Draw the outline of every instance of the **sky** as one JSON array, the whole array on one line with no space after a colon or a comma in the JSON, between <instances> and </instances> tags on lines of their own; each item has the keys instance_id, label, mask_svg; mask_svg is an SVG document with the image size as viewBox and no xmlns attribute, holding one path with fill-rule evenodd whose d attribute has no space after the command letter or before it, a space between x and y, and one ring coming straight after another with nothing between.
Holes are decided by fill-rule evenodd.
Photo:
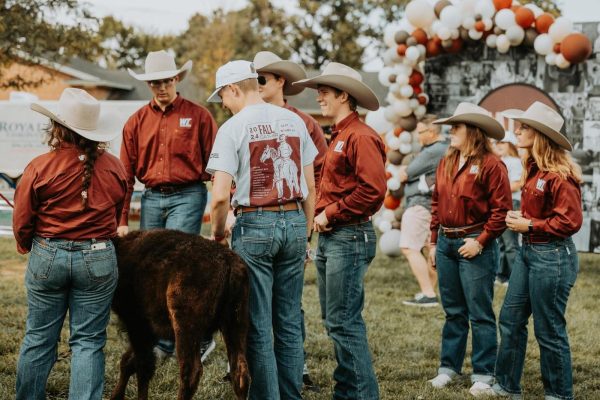
<instances>
[{"instance_id":1,"label":"sky","mask_svg":"<svg viewBox=\"0 0 600 400\"><path fill-rule=\"evenodd\" d=\"M220 7L226 10L234 10L244 7L246 0L88 0L82 1L78 2L87 4L95 16L101 17L112 14L116 18L147 32L157 34L178 34L187 29L189 18L196 13L208 14ZM558 3L562 10L564 16L569 17L573 22L600 21L600 0L559 0ZM365 70L375 70L380 67L379 62L365 64ZM277 6L289 5L293 0L274 0L273 3Z\"/></svg>"}]
</instances>

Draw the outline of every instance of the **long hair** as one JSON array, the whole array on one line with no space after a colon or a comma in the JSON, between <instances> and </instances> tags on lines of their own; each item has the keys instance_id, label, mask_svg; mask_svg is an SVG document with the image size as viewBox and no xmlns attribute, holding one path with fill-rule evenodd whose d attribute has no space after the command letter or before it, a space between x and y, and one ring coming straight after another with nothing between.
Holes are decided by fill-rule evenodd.
<instances>
[{"instance_id":1,"label":"long hair","mask_svg":"<svg viewBox=\"0 0 600 400\"><path fill-rule=\"evenodd\" d=\"M506 144L508 148L507 153L508 156L513 157L520 157L519 155L518 148L511 142L506 141L504 142L500 142Z\"/></svg>"},{"instance_id":2,"label":"long hair","mask_svg":"<svg viewBox=\"0 0 600 400\"><path fill-rule=\"evenodd\" d=\"M575 163L569 153L545 135L535 130L533 145L530 149L526 149L526 153L523 159L524 168L521 183L524 184L527 174L527 160L532 157L541 171L555 173L563 179L571 177L579 184L583 183L582 171L580 166Z\"/></svg>"},{"instance_id":3,"label":"long hair","mask_svg":"<svg viewBox=\"0 0 600 400\"><path fill-rule=\"evenodd\" d=\"M55 121L51 121L51 123L46 127L45 132L47 136L47 143L54 152L60 148L62 143L68 143L72 144L83 153L83 169L81 199L82 209L87 208L88 200L88 190L90 186L96 159L102 154L106 147L106 143L97 142L87 139Z\"/></svg>"},{"instance_id":4,"label":"long hair","mask_svg":"<svg viewBox=\"0 0 600 400\"><path fill-rule=\"evenodd\" d=\"M469 124L465 124L467 129L464 153L466 157L466 162L470 161L476 164L481 164L485 155L488 154L493 154L492 146L490 141L482 130L478 127ZM452 179L454 171L460 160L460 151L450 146L445 156L445 172L446 176L449 180ZM479 180L483 169L479 168L476 179Z\"/></svg>"}]
</instances>

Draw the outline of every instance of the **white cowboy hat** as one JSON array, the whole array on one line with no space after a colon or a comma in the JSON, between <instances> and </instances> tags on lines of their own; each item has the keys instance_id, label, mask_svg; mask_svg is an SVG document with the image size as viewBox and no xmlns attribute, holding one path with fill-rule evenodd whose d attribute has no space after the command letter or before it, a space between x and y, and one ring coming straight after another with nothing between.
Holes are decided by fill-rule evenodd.
<instances>
[{"instance_id":1,"label":"white cowboy hat","mask_svg":"<svg viewBox=\"0 0 600 400\"><path fill-rule=\"evenodd\" d=\"M207 100L209 102L222 102L222 100L218 93L224 86L243 81L244 80L259 77L253 63L248 61L240 60L235 60L227 63L219 68L216 73L216 81L215 85L216 87L215 91L211 94Z\"/></svg>"},{"instance_id":2,"label":"white cowboy hat","mask_svg":"<svg viewBox=\"0 0 600 400\"><path fill-rule=\"evenodd\" d=\"M292 83L298 81L307 77L305 70L299 65L291 61L281 59L280 57L273 53L268 51L260 51L255 56L253 61L256 68L257 72L266 72L282 76L285 80L285 84L283 88L283 94L289 96L298 94L304 90L305 88L301 86L293 86Z\"/></svg>"},{"instance_id":3,"label":"white cowboy hat","mask_svg":"<svg viewBox=\"0 0 600 400\"><path fill-rule=\"evenodd\" d=\"M495 119L491 115L486 109L471 103L465 102L460 102L452 116L433 121L434 124L455 125L453 124L464 123L478 127L489 137L499 141L503 140L505 133L504 127Z\"/></svg>"},{"instance_id":4,"label":"white cowboy hat","mask_svg":"<svg viewBox=\"0 0 600 400\"><path fill-rule=\"evenodd\" d=\"M177 69L174 57L165 51L161 50L159 51L148 53L145 62L145 73L141 74L136 74L135 72L128 68L129 74L136 79L142 81L148 81L166 79L179 76L180 81L183 80L192 66L192 61L188 60L181 68Z\"/></svg>"},{"instance_id":5,"label":"white cowboy hat","mask_svg":"<svg viewBox=\"0 0 600 400\"><path fill-rule=\"evenodd\" d=\"M357 104L369 110L374 111L379 108L379 102L376 95L366 84L362 82L362 77L360 73L349 67L343 64L335 62L330 62L324 69L321 75L313 78L303 79L292 84L295 86L302 86L317 89L319 85L329 86L346 92L356 100Z\"/></svg>"},{"instance_id":6,"label":"white cowboy hat","mask_svg":"<svg viewBox=\"0 0 600 400\"><path fill-rule=\"evenodd\" d=\"M58 102L58 107L55 114L41 105L33 102L30 107L34 111L39 112L54 121L77 133L87 139L98 142L109 142L116 138L121 132L122 127L116 119L113 114L108 113L101 110L100 102L84 90L73 88L66 88L62 93Z\"/></svg>"},{"instance_id":7,"label":"white cowboy hat","mask_svg":"<svg viewBox=\"0 0 600 400\"><path fill-rule=\"evenodd\" d=\"M525 111L514 110L510 113L504 113L506 117L528 125L546 136L561 147L569 151L573 149L571 144L568 140L560 131L564 123L563 117L554 109L543 103L536 101Z\"/></svg>"}]
</instances>

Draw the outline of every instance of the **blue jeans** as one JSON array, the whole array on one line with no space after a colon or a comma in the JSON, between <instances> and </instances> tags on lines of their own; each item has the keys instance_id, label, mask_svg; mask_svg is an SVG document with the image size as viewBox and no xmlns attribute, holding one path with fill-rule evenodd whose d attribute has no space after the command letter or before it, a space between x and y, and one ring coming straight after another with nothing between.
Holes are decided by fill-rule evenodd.
<instances>
[{"instance_id":1,"label":"blue jeans","mask_svg":"<svg viewBox=\"0 0 600 400\"><path fill-rule=\"evenodd\" d=\"M513 230L506 229L498 239L499 249L497 276L501 281L507 281L510 277L511 271L520 250L519 239L519 234ZM513 200L513 210L520 210L520 200Z\"/></svg>"},{"instance_id":2,"label":"blue jeans","mask_svg":"<svg viewBox=\"0 0 600 400\"><path fill-rule=\"evenodd\" d=\"M180 191L170 194L164 194L149 189L145 189L142 195L141 202L141 212L140 229L145 230L163 228L183 231L184 232L199 235L203 216L207 201L207 191L205 183L201 182L184 188Z\"/></svg>"},{"instance_id":3,"label":"blue jeans","mask_svg":"<svg viewBox=\"0 0 600 400\"><path fill-rule=\"evenodd\" d=\"M25 337L22 344L17 367L16 400L42 400L46 398L45 389L49 373L57 358L57 347L63 323L68 309L70 327L71 369L69 399L102 399L105 363L103 350L106 340L106 329L110 315L110 306L117 283L118 274L115 250L111 242L106 242L106 249L90 250L92 241L76 242L35 237L26 273L25 282L27 290L28 308Z\"/></svg>"},{"instance_id":4,"label":"blue jeans","mask_svg":"<svg viewBox=\"0 0 600 400\"><path fill-rule=\"evenodd\" d=\"M333 342L337 366L333 375L335 382L333 397L337 399L353 399L370 400L379 398L379 390L370 355L365 323L362 316L364 305L364 277L370 264L376 254L376 236L370 221L360 224L336 228L329 232L320 233L315 261L317 272L319 295L322 317L327 331Z\"/></svg>"},{"instance_id":5,"label":"blue jeans","mask_svg":"<svg viewBox=\"0 0 600 400\"><path fill-rule=\"evenodd\" d=\"M301 326L301 306L306 248L306 219L302 210L294 211L260 211L238 214L232 233L232 248L248 264L250 292L249 298L250 310L250 327L248 337L247 355L252 382L250 387L249 398L258 400L301 399L302 374L304 359Z\"/></svg>"},{"instance_id":6,"label":"blue jeans","mask_svg":"<svg viewBox=\"0 0 600 400\"><path fill-rule=\"evenodd\" d=\"M571 355L566 328L565 311L570 291L575 282L579 267L576 249L571 238L547 244L524 244L513 270L499 320L501 340L496 369L497 383L507 392L513 394L521 394L521 380L525 357L528 333L527 326L529 317L533 314L535 335L540 349L540 359L542 379L547 399L573 399Z\"/></svg>"},{"instance_id":7,"label":"blue jeans","mask_svg":"<svg viewBox=\"0 0 600 400\"><path fill-rule=\"evenodd\" d=\"M481 254L469 259L462 257L457 251L464 243L464 238L448 238L440 231L436 248L436 262L440 295L445 314L445 322L442 333L441 362L438 372L453 376L460 374L465 356L470 322L472 334L472 363L473 369L472 382L493 383L494 366L496 361L497 343L496 320L492 305L495 275L498 253L496 240L492 240L485 246ZM478 233L466 236L476 238Z\"/></svg>"},{"instance_id":8,"label":"blue jeans","mask_svg":"<svg viewBox=\"0 0 600 400\"><path fill-rule=\"evenodd\" d=\"M180 191L170 194L165 194L148 189L144 190L141 200L141 212L140 229L145 230L166 228L167 229L177 230L196 235L200 233L203 216L207 201L207 191L205 183L201 182L184 188ZM157 346L164 352L169 354L173 354L175 349L174 342L168 340L160 339ZM212 338L205 338L204 341L210 341Z\"/></svg>"}]
</instances>

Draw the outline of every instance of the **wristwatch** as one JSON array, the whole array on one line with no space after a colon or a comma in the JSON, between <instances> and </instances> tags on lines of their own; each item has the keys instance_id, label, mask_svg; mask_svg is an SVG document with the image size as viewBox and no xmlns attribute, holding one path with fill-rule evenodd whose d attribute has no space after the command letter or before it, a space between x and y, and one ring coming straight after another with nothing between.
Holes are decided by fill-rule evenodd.
<instances>
[{"instance_id":1,"label":"wristwatch","mask_svg":"<svg viewBox=\"0 0 600 400\"><path fill-rule=\"evenodd\" d=\"M531 219L528 226L528 233L533 233L533 222Z\"/></svg>"}]
</instances>

